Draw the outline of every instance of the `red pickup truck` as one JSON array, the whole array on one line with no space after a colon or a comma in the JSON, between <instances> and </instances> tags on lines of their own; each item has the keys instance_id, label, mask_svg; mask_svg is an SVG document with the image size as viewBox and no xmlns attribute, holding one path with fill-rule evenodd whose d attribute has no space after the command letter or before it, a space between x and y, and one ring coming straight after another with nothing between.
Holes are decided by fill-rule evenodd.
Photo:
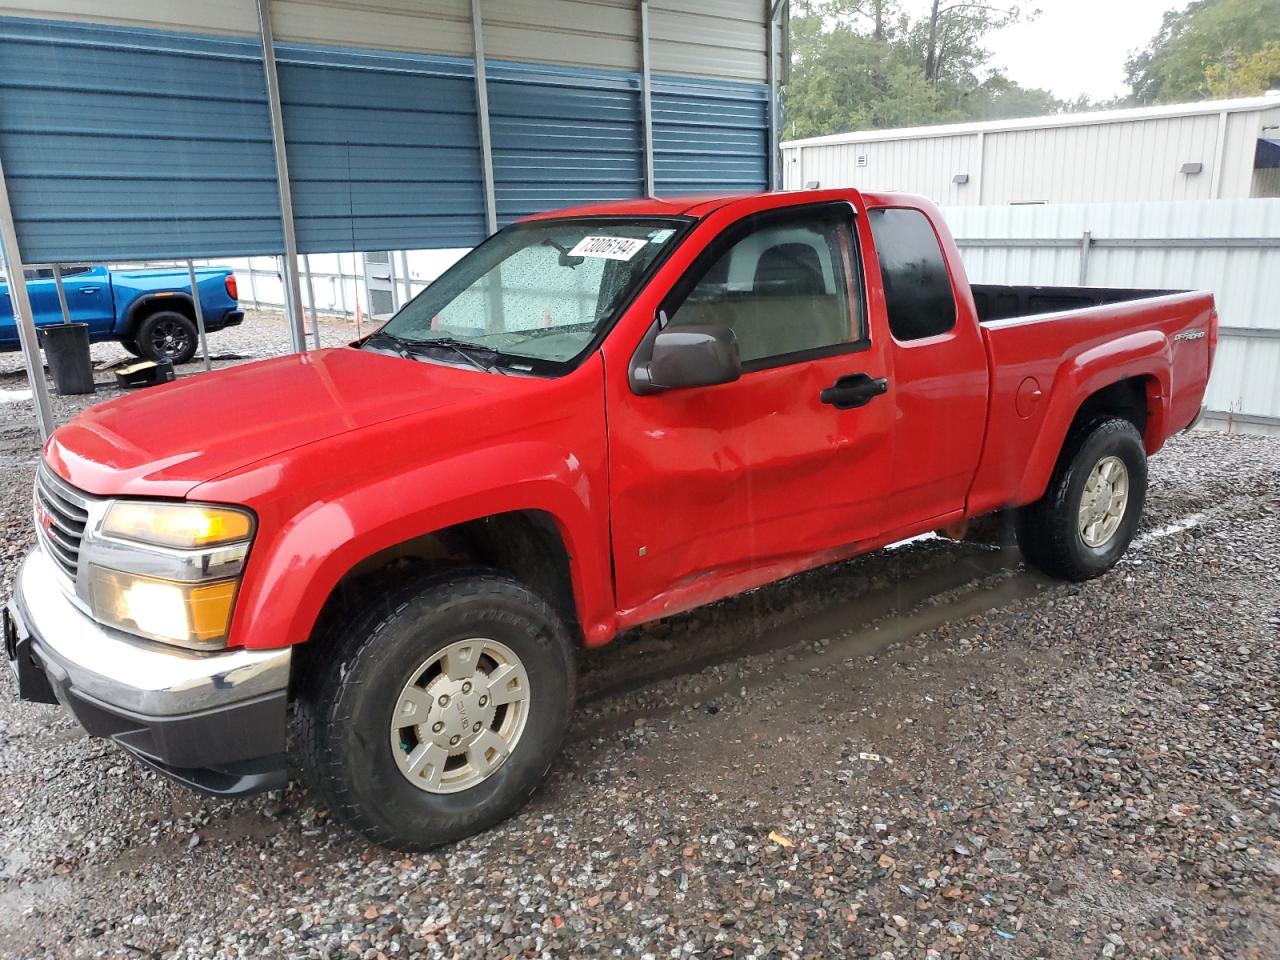
<instances>
[{"instance_id":1,"label":"red pickup truck","mask_svg":"<svg viewBox=\"0 0 1280 960\"><path fill-rule=\"evenodd\" d=\"M1149 456L1199 417L1218 326L1208 293L969 285L939 211L920 197L832 190L713 199L618 202L535 217L502 230L470 253L374 334L349 346L248 364L99 405L56 431L45 447L34 490L38 544L22 566L5 618L5 640L23 698L64 704L91 734L110 737L145 762L200 790L227 796L284 785L291 757L334 813L382 844L419 850L479 831L518 810L549 770L574 706L574 644L603 645L619 631L936 528L957 532L967 519L1014 507L1019 545L1029 563L1068 580L1099 576L1119 560L1140 521ZM174 409L200 412L175 430Z\"/></svg>"}]
</instances>

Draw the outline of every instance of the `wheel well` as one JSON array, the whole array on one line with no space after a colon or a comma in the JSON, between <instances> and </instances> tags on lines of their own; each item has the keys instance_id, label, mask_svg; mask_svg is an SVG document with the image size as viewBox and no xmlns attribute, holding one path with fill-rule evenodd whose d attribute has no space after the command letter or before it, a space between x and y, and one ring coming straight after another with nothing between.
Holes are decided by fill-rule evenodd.
<instances>
[{"instance_id":1,"label":"wheel well","mask_svg":"<svg viewBox=\"0 0 1280 960\"><path fill-rule=\"evenodd\" d=\"M1158 403L1159 391L1158 382L1152 376L1136 376L1119 381L1099 390L1085 399L1076 414L1068 431L1069 437L1081 426L1100 417L1118 417L1130 421L1145 438L1153 404Z\"/></svg>"},{"instance_id":2,"label":"wheel well","mask_svg":"<svg viewBox=\"0 0 1280 960\"><path fill-rule=\"evenodd\" d=\"M477 565L495 569L516 579L552 606L563 620L571 635L581 638L581 628L578 621L568 552L553 517L542 511L530 510L505 513L465 522L405 541L383 550L356 564L335 586L325 604L316 625L317 630L329 618L368 601L371 590L385 588L389 577L402 577L419 573L425 568Z\"/></svg>"},{"instance_id":3,"label":"wheel well","mask_svg":"<svg viewBox=\"0 0 1280 960\"><path fill-rule=\"evenodd\" d=\"M189 296L177 294L163 297L151 296L141 300L130 309L129 320L127 326L128 336L132 337L136 336L138 328L144 319L158 312L176 312L182 314L194 323L195 319L194 306Z\"/></svg>"}]
</instances>

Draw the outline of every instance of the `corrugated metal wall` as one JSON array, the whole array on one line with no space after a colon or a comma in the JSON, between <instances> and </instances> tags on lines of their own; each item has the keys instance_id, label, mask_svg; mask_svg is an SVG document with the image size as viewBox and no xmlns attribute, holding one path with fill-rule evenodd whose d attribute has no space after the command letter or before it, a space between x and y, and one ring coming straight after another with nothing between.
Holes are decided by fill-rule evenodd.
<instances>
[{"instance_id":1,"label":"corrugated metal wall","mask_svg":"<svg viewBox=\"0 0 1280 960\"><path fill-rule=\"evenodd\" d=\"M734 80L765 81L767 74L766 35L765 24L769 3L765 0L754 3L737 0L650 0L653 71L665 74Z\"/></svg>"},{"instance_id":2,"label":"corrugated metal wall","mask_svg":"<svg viewBox=\"0 0 1280 960\"><path fill-rule=\"evenodd\" d=\"M790 189L799 189L816 180L822 187L855 187L865 190L905 190L926 195L937 202L954 205L964 203L966 194L973 192L978 175L979 138L975 135L932 138L920 138L869 144L863 143L838 144L784 151L783 169L785 186ZM953 182L955 174L969 173L970 184L958 185Z\"/></svg>"},{"instance_id":3,"label":"corrugated metal wall","mask_svg":"<svg viewBox=\"0 0 1280 960\"><path fill-rule=\"evenodd\" d=\"M498 218L501 225L534 212L601 199L628 198L643 193L643 170L638 77L624 73L490 62L487 67Z\"/></svg>"},{"instance_id":4,"label":"corrugated metal wall","mask_svg":"<svg viewBox=\"0 0 1280 960\"><path fill-rule=\"evenodd\" d=\"M276 50L298 245L301 252L469 246L484 236L484 203L472 60L467 59L367 51L357 52L322 46L278 43Z\"/></svg>"},{"instance_id":5,"label":"corrugated metal wall","mask_svg":"<svg viewBox=\"0 0 1280 960\"><path fill-rule=\"evenodd\" d=\"M276 41L317 44L463 57L470 57L473 50L469 0L432 0L429 4L419 0L272 0L270 8ZM165 25L172 29L185 29L181 21L187 17L186 7L198 5L184 2L180 14L171 1L165 5L176 22ZM233 0L234 4L247 6L249 29L258 29L255 0ZM136 4L140 0L115 0L125 6ZM215 0L211 5L218 5L225 0Z\"/></svg>"},{"instance_id":6,"label":"corrugated metal wall","mask_svg":"<svg viewBox=\"0 0 1280 960\"><path fill-rule=\"evenodd\" d=\"M655 188L661 196L715 192L753 192L767 189L767 118L768 88L759 84L656 77L653 82L652 105L654 128Z\"/></svg>"},{"instance_id":7,"label":"corrugated metal wall","mask_svg":"<svg viewBox=\"0 0 1280 960\"><path fill-rule=\"evenodd\" d=\"M960 247L971 282L1077 285L1080 281L1080 239L1087 229L1096 243L1088 254L1087 284L1095 286L1212 290L1224 329L1207 400L1221 418L1231 413L1239 423L1280 426L1280 244L1280 198L1178 203L1085 204L1022 207L957 207L943 210ZM975 239L996 240L1068 239L1072 246L1038 247L1028 244L982 247L965 244ZM1130 239L1165 240L1203 240L1203 246L1149 245L1139 247L1109 246L1104 242ZM1273 245L1233 247L1212 242L1220 239L1270 240Z\"/></svg>"},{"instance_id":8,"label":"corrugated metal wall","mask_svg":"<svg viewBox=\"0 0 1280 960\"><path fill-rule=\"evenodd\" d=\"M636 71L640 70L638 0L482 0L488 55L494 59ZM471 56L470 0L272 0L271 11L277 40L458 56ZM768 5L764 0L651 0L653 71L664 74L763 82L766 78L765 29ZM28 0L0 4L0 16L64 19L202 33L254 33L258 27L255 0L215 0L201 3L164 0Z\"/></svg>"},{"instance_id":9,"label":"corrugated metal wall","mask_svg":"<svg viewBox=\"0 0 1280 960\"><path fill-rule=\"evenodd\" d=\"M27 261L241 255L278 252L282 242L254 0L180 5L156 0L52 0L39 8L61 19L37 22L3 15L30 13L30 5L0 4L0 147ZM468 0L304 0L271 0L299 249L304 252L472 245L483 236L484 211ZM567 204L632 197L644 190L637 0L483 0L499 221ZM656 187L663 193L745 191L765 187L765 3L748 0L653 0L652 38Z\"/></svg>"},{"instance_id":10,"label":"corrugated metal wall","mask_svg":"<svg viewBox=\"0 0 1280 960\"><path fill-rule=\"evenodd\" d=\"M24 0L0 3L0 16L79 21L91 23L207 33L250 34L257 30L257 16L255 0L217 0L213 2L191 2L177 3L172 0Z\"/></svg>"},{"instance_id":11,"label":"corrugated metal wall","mask_svg":"<svg viewBox=\"0 0 1280 960\"><path fill-rule=\"evenodd\" d=\"M1019 129L1003 129L991 124L953 125L935 135L912 131L887 132L883 138L859 133L856 140L783 143L783 182L792 189L816 180L826 186L853 186L867 190L900 190L923 194L946 205L1184 200L1249 197L1257 184L1253 169L1254 145L1264 126L1280 124L1280 101L1274 108L1207 112L1147 119L1036 126L1033 121L1015 122ZM1189 174L1180 169L1187 163L1201 163L1201 172ZM954 183L959 175L967 175L968 183Z\"/></svg>"},{"instance_id":12,"label":"corrugated metal wall","mask_svg":"<svg viewBox=\"0 0 1280 960\"><path fill-rule=\"evenodd\" d=\"M1028 130L986 135L983 149L982 194L984 203L1050 202L1054 203L1159 200L1210 199L1218 121L1215 115L1067 128ZM1194 176L1179 172L1186 161L1203 163L1204 171Z\"/></svg>"},{"instance_id":13,"label":"corrugated metal wall","mask_svg":"<svg viewBox=\"0 0 1280 960\"><path fill-rule=\"evenodd\" d=\"M282 243L270 130L259 45L239 38L200 38L81 23L0 19L0 145L17 227L27 261L144 257L160 251L200 249L210 255L277 251Z\"/></svg>"}]
</instances>

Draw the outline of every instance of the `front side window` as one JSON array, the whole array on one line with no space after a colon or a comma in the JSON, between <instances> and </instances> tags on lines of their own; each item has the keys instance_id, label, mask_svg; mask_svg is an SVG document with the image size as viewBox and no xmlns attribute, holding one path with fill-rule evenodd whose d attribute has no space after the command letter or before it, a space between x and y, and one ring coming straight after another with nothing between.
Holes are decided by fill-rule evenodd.
<instances>
[{"instance_id":1,"label":"front side window","mask_svg":"<svg viewBox=\"0 0 1280 960\"><path fill-rule=\"evenodd\" d=\"M779 358L852 343L864 339L861 302L853 302L859 285L850 283L857 270L848 211L830 208L783 215L765 213L747 220L729 235L730 245L722 250L712 249L694 285L670 316L670 324L685 325L715 324L730 327L736 333L742 363L761 366Z\"/></svg>"},{"instance_id":2,"label":"front side window","mask_svg":"<svg viewBox=\"0 0 1280 960\"><path fill-rule=\"evenodd\" d=\"M921 211L907 208L877 208L868 212L880 266L891 335L898 341L910 341L946 333L955 326L956 306L952 286L938 239L928 218Z\"/></svg>"},{"instance_id":3,"label":"front side window","mask_svg":"<svg viewBox=\"0 0 1280 960\"><path fill-rule=\"evenodd\" d=\"M580 355L624 306L660 255L675 243L686 222L666 219L612 219L585 221L542 221L510 227L490 239L447 271L386 324L380 332L413 347L441 340L465 350L471 346L503 357L563 363Z\"/></svg>"}]
</instances>

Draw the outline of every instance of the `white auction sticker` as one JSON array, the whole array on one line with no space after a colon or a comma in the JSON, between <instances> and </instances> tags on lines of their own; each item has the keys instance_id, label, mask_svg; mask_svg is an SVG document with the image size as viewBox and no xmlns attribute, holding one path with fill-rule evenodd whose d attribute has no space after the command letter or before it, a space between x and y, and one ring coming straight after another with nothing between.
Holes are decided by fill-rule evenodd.
<instances>
[{"instance_id":1,"label":"white auction sticker","mask_svg":"<svg viewBox=\"0 0 1280 960\"><path fill-rule=\"evenodd\" d=\"M569 252L569 256L602 258L616 260L629 260L649 243L646 239L602 236L586 236Z\"/></svg>"}]
</instances>

